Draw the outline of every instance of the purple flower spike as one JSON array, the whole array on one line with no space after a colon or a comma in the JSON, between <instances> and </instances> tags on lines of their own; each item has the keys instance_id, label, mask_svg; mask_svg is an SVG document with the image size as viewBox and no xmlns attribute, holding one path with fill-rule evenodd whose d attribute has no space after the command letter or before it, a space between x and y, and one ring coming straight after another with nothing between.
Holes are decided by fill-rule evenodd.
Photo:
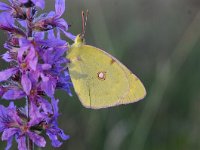
<instances>
[{"instance_id":1,"label":"purple flower spike","mask_svg":"<svg viewBox=\"0 0 200 150\"><path fill-rule=\"evenodd\" d=\"M8 150L12 147L12 142L17 142L17 146L19 150L24 150L28 149L27 141L30 141L38 147L46 147L46 138L42 135L46 134L49 138L53 147L60 147L64 140L69 140L69 135L66 135L63 130L59 128L57 120L60 115L58 106L59 100L55 98L55 92L59 89L66 91L70 95L72 95L70 89L72 86L71 80L68 72L66 68L68 61L65 56L69 46L67 41L61 39L61 32L72 40L76 39L74 35L68 32L68 25L65 19L61 18L65 10L65 0L55 0L55 10L45 14L37 15L37 7L44 9L45 4L45 0L9 0L9 4L0 1L0 30L6 31L8 35L8 38L3 47L7 50L4 54L0 54L0 56L4 61L8 63L10 67L0 71L0 95L1 99L10 101L10 105L7 107L0 105L0 129L2 141L7 141L7 145L5 149ZM16 101L23 101L25 105L24 107L19 107L15 106Z\"/></svg>"}]
</instances>

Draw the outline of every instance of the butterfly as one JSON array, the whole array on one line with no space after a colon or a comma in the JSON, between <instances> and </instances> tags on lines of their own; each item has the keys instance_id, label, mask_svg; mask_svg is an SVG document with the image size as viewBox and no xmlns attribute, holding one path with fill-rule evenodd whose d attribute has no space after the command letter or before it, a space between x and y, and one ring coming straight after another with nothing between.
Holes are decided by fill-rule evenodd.
<instances>
[{"instance_id":1,"label":"butterfly","mask_svg":"<svg viewBox=\"0 0 200 150\"><path fill-rule=\"evenodd\" d=\"M69 72L75 91L79 98L83 106L94 109L106 108L108 107L131 103L138 101L142 99L146 96L146 92L145 88L139 78L135 75L125 66L121 62L111 55L104 51L100 49L90 45L86 45L84 41L84 37L82 33L76 36L74 44L72 44L68 51L67 56L66 56L69 61L68 68Z\"/></svg>"}]
</instances>

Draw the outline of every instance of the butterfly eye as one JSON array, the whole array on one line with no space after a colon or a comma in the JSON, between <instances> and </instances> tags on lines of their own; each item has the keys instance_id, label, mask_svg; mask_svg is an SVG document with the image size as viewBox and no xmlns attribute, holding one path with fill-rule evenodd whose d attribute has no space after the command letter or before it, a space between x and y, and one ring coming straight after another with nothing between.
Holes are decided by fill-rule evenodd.
<instances>
[{"instance_id":1,"label":"butterfly eye","mask_svg":"<svg viewBox=\"0 0 200 150\"><path fill-rule=\"evenodd\" d=\"M82 43L83 41L84 43L84 38L83 37L80 38Z\"/></svg>"},{"instance_id":2,"label":"butterfly eye","mask_svg":"<svg viewBox=\"0 0 200 150\"><path fill-rule=\"evenodd\" d=\"M81 41L82 43L84 40L84 35L83 34L79 34L79 38Z\"/></svg>"}]
</instances>

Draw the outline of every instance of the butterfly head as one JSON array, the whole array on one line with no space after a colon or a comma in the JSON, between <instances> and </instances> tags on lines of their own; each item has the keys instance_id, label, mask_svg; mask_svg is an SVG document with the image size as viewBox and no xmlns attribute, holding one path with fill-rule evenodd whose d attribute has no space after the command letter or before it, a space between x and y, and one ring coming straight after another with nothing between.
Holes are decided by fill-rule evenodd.
<instances>
[{"instance_id":1,"label":"butterfly head","mask_svg":"<svg viewBox=\"0 0 200 150\"><path fill-rule=\"evenodd\" d=\"M82 34L78 34L75 39L74 44L71 46L75 46L78 47L85 44L85 40L83 35Z\"/></svg>"}]
</instances>

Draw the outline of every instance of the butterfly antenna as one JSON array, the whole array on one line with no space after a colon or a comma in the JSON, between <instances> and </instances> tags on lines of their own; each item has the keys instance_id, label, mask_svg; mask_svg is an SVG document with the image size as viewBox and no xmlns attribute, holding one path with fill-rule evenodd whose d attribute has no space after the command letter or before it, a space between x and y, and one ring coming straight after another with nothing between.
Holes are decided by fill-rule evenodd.
<instances>
[{"instance_id":1,"label":"butterfly antenna","mask_svg":"<svg viewBox=\"0 0 200 150\"><path fill-rule=\"evenodd\" d=\"M81 36L84 37L86 30L87 21L89 12L87 9L86 14L86 16L83 10L82 13L82 31Z\"/></svg>"}]
</instances>

